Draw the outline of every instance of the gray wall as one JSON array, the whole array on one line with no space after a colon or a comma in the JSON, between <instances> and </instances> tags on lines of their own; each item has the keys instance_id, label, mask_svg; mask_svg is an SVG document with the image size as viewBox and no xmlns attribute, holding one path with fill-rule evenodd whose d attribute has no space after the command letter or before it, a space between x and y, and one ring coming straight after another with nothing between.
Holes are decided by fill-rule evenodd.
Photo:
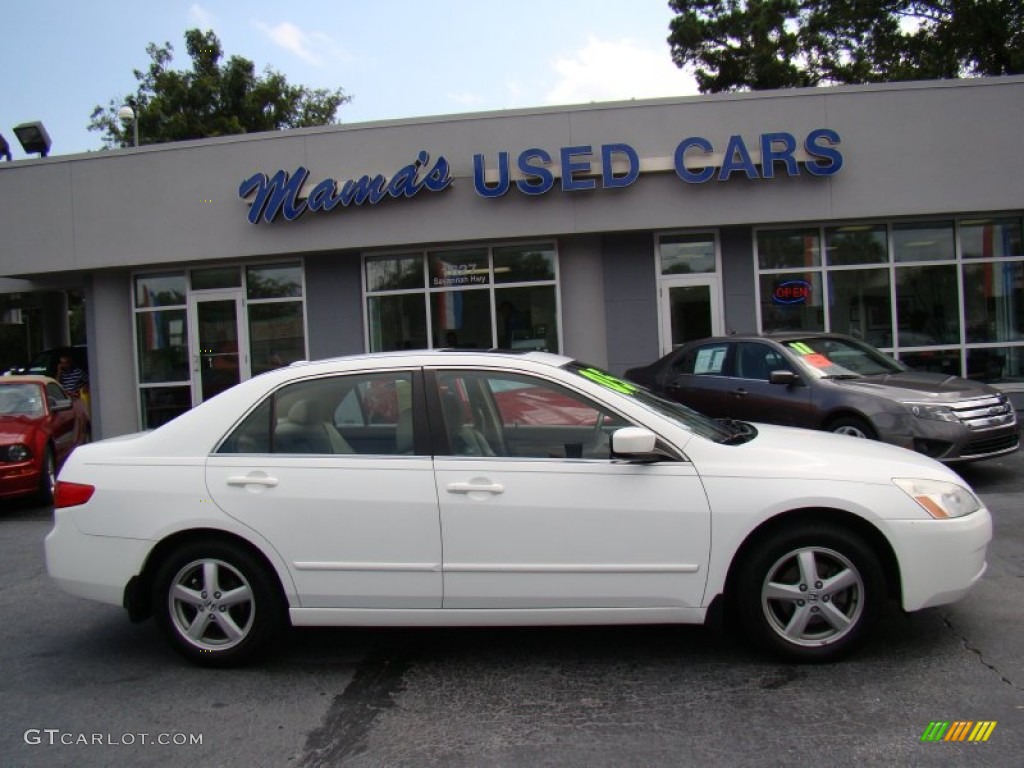
<instances>
[{"instance_id":1,"label":"gray wall","mask_svg":"<svg viewBox=\"0 0 1024 768\"><path fill-rule=\"evenodd\" d=\"M138 396L134 366L131 291L131 279L128 271L99 271L87 278L85 289L87 335L89 340L90 392L93 436L98 439L139 431Z\"/></svg>"},{"instance_id":2,"label":"gray wall","mask_svg":"<svg viewBox=\"0 0 1024 768\"><path fill-rule=\"evenodd\" d=\"M608 367L611 372L620 374L630 367L649 363L658 357L657 287L653 262L654 244L653 236L648 233L627 233L619 235L608 235L601 238L605 289L605 316L607 343Z\"/></svg>"},{"instance_id":3,"label":"gray wall","mask_svg":"<svg viewBox=\"0 0 1024 768\"><path fill-rule=\"evenodd\" d=\"M600 238L596 236L580 236L560 239L558 245L559 280L562 323L562 353L600 367L607 367L607 349L606 324L603 310L605 305L604 272Z\"/></svg>"},{"instance_id":4,"label":"gray wall","mask_svg":"<svg viewBox=\"0 0 1024 768\"><path fill-rule=\"evenodd\" d=\"M306 320L310 360L364 352L365 348L362 302L361 255L355 252L337 252L305 258Z\"/></svg>"},{"instance_id":5,"label":"gray wall","mask_svg":"<svg viewBox=\"0 0 1024 768\"><path fill-rule=\"evenodd\" d=\"M729 227L721 229L719 234L722 259L722 282L723 288L725 333L757 333L756 310L756 275L753 260L753 235L751 227Z\"/></svg>"}]
</instances>

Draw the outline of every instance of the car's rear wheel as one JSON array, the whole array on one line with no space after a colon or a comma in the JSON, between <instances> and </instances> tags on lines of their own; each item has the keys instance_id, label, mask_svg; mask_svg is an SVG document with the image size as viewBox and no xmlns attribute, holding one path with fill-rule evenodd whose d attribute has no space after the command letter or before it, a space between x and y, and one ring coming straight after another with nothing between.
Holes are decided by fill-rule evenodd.
<instances>
[{"instance_id":1,"label":"car's rear wheel","mask_svg":"<svg viewBox=\"0 0 1024 768\"><path fill-rule=\"evenodd\" d=\"M160 628L176 650L192 662L207 666L232 666L245 663L266 652L285 625L284 606L275 579L261 561L249 551L229 542L193 542L178 549L163 561L154 578L153 606L155 618Z\"/></svg>"},{"instance_id":2,"label":"car's rear wheel","mask_svg":"<svg viewBox=\"0 0 1024 768\"><path fill-rule=\"evenodd\" d=\"M829 432L865 439L877 439L877 434L870 424L864 420L853 416L844 416L836 419L829 423L827 428Z\"/></svg>"},{"instance_id":3,"label":"car's rear wheel","mask_svg":"<svg viewBox=\"0 0 1024 768\"><path fill-rule=\"evenodd\" d=\"M740 621L749 636L764 648L790 659L802 661L825 661L841 657L861 643L878 614L885 592L882 568L870 547L855 532L806 525L777 532L762 541L740 566L734 597Z\"/></svg>"}]
</instances>

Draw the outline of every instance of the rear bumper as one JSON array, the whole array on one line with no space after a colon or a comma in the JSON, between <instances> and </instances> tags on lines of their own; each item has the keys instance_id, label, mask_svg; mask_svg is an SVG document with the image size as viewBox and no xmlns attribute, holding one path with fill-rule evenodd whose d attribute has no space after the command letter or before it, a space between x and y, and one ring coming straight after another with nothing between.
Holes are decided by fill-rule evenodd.
<instances>
[{"instance_id":1,"label":"rear bumper","mask_svg":"<svg viewBox=\"0 0 1024 768\"><path fill-rule=\"evenodd\" d=\"M45 539L45 556L48 573L63 590L72 595L122 607L125 588L131 578L138 574L152 545L151 541L89 535L82 533L74 523L72 509L56 509L55 514L55 526Z\"/></svg>"},{"instance_id":2,"label":"rear bumper","mask_svg":"<svg viewBox=\"0 0 1024 768\"><path fill-rule=\"evenodd\" d=\"M987 547L992 535L991 517L987 509L983 509L962 518L941 520L904 520L888 521L889 534L901 568L902 606L908 612L955 602L964 597L985 572Z\"/></svg>"}]
</instances>

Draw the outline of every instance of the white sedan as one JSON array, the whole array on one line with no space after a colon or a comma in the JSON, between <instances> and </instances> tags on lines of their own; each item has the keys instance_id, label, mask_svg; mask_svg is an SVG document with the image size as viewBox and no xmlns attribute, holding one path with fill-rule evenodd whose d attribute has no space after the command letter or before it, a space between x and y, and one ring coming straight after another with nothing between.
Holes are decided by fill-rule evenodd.
<instances>
[{"instance_id":1,"label":"white sedan","mask_svg":"<svg viewBox=\"0 0 1024 768\"><path fill-rule=\"evenodd\" d=\"M990 513L955 471L912 451L844 436L775 426L716 422L584 363L540 352L421 351L298 363L243 382L154 431L79 447L59 474L54 528L45 541L49 574L70 594L126 607L133 621L153 616L172 645L188 659L205 665L239 664L274 646L286 626L403 626L697 623L732 615L745 635L789 658L815 660L839 657L860 643L887 597L912 611L957 601L982 577L991 529Z\"/></svg>"}]
</instances>

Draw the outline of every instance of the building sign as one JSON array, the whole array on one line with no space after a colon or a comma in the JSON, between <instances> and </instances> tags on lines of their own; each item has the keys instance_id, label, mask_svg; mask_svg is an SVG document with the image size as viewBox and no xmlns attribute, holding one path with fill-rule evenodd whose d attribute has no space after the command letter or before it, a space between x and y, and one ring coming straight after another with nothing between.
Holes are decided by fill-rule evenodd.
<instances>
[{"instance_id":1,"label":"building sign","mask_svg":"<svg viewBox=\"0 0 1024 768\"><path fill-rule=\"evenodd\" d=\"M439 156L428 171L429 153L421 151L414 162L402 167L388 179L380 174L371 177L367 175L341 183L331 177L321 181L303 198L301 194L309 176L309 170L300 165L292 175L280 169L271 177L258 172L241 182L238 195L244 199L255 194L248 215L249 222L255 224L262 219L268 223L274 221L279 215L289 222L295 220L307 212L328 212L339 206L345 207L376 204L385 198L414 197L422 191L441 192L452 183L449 164L445 157Z\"/></svg>"},{"instance_id":2,"label":"building sign","mask_svg":"<svg viewBox=\"0 0 1024 768\"><path fill-rule=\"evenodd\" d=\"M830 177L843 168L844 158L839 150L840 136L830 129L820 128L811 131L800 141L789 132L763 133L751 140L733 134L722 148L703 136L689 136L677 144L671 157L641 159L635 147L622 143L565 146L553 152L535 146L521 151L513 158L509 151L500 151L493 159L481 154L474 154L472 183L476 193L485 198L499 198L514 189L529 196L544 195L557 187L563 193L628 187L636 183L644 173L673 171L683 183L702 184L711 181L726 182L733 178L773 179L776 175ZM415 161L398 169L390 178L381 174L343 181L327 178L308 189L310 171L301 165L291 174L282 169L270 176L259 172L242 181L238 196L251 200L248 216L249 223L272 222L280 217L292 222L307 212L320 213L353 206L374 205L388 198L413 198L425 192L434 193L448 189L453 183L449 161L441 155L431 165L429 153L420 151Z\"/></svg>"}]
</instances>

